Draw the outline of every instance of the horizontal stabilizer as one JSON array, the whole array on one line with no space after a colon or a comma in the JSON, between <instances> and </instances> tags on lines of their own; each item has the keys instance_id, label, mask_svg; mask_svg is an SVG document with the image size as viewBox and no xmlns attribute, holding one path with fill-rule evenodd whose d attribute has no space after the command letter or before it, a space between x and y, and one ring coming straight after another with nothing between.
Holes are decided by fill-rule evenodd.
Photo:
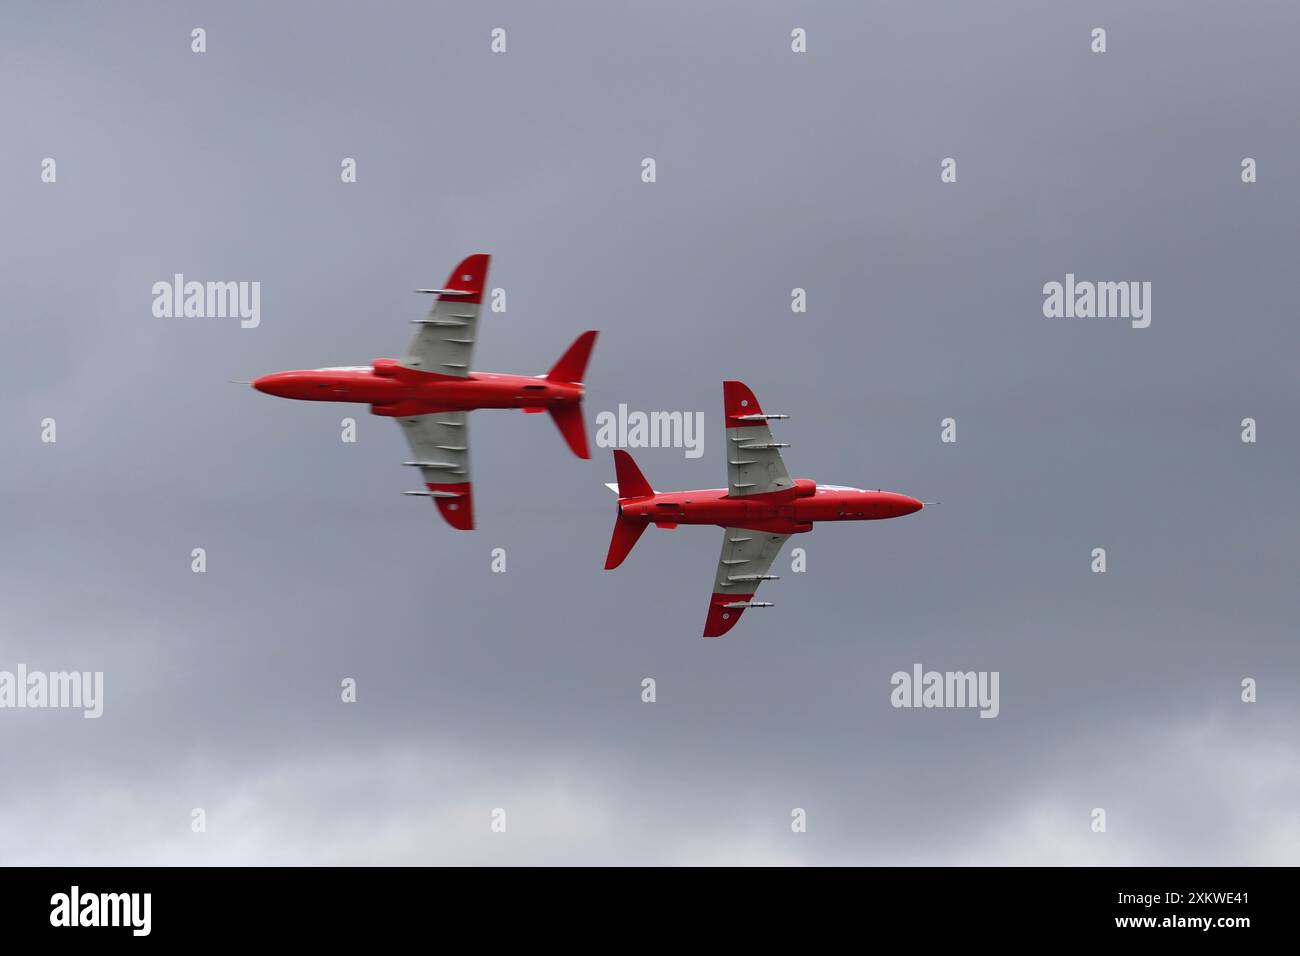
<instances>
[{"instance_id":1,"label":"horizontal stabilizer","mask_svg":"<svg viewBox=\"0 0 1300 956\"><path fill-rule=\"evenodd\" d=\"M571 345L546 375L546 380L569 383L582 383L587 365L598 333L592 329L581 334Z\"/></svg>"},{"instance_id":2,"label":"horizontal stabilizer","mask_svg":"<svg viewBox=\"0 0 1300 956\"><path fill-rule=\"evenodd\" d=\"M630 455L622 449L614 449L613 455L620 498L635 498L652 496L654 492Z\"/></svg>"},{"instance_id":3,"label":"horizontal stabilizer","mask_svg":"<svg viewBox=\"0 0 1300 956\"><path fill-rule=\"evenodd\" d=\"M617 568L625 559L646 529L647 525L643 523L631 521L620 514L616 520L605 565L606 570Z\"/></svg>"},{"instance_id":4,"label":"horizontal stabilizer","mask_svg":"<svg viewBox=\"0 0 1300 956\"><path fill-rule=\"evenodd\" d=\"M586 460L591 457L587 441L582 405L578 404L552 406L548 409L558 429L569 448L577 457Z\"/></svg>"}]
</instances>

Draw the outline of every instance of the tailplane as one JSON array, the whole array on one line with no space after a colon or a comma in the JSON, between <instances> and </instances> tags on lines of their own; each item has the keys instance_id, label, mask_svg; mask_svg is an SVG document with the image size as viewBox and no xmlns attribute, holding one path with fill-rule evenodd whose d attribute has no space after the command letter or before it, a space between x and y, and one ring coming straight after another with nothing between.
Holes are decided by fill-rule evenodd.
<instances>
[{"instance_id":1,"label":"tailplane","mask_svg":"<svg viewBox=\"0 0 1300 956\"><path fill-rule=\"evenodd\" d=\"M583 377L598 333L592 329L581 334L555 364L545 377L549 381L581 386ZM571 451L581 459L590 459L590 455L580 401L574 404L552 407L548 409L556 425Z\"/></svg>"},{"instance_id":2,"label":"tailplane","mask_svg":"<svg viewBox=\"0 0 1300 956\"><path fill-rule=\"evenodd\" d=\"M647 524L639 522L635 522L625 517L620 513L617 518L605 564L605 570L617 568L622 563L646 529Z\"/></svg>"},{"instance_id":3,"label":"tailplane","mask_svg":"<svg viewBox=\"0 0 1300 956\"><path fill-rule=\"evenodd\" d=\"M554 406L548 409L559 431L573 453L582 459L590 459L585 426L581 403L568 405Z\"/></svg>"},{"instance_id":4,"label":"tailplane","mask_svg":"<svg viewBox=\"0 0 1300 956\"><path fill-rule=\"evenodd\" d=\"M621 449L617 449L613 451L619 499L647 497L655 493L629 453Z\"/></svg>"},{"instance_id":5,"label":"tailplane","mask_svg":"<svg viewBox=\"0 0 1300 956\"><path fill-rule=\"evenodd\" d=\"M613 487L620 499L620 506L605 565L606 570L617 568L625 559L644 532L647 526L646 522L633 520L623 516L621 502L626 499L647 497L654 494L650 486L630 455L621 449L617 449L613 452L617 482Z\"/></svg>"},{"instance_id":6,"label":"tailplane","mask_svg":"<svg viewBox=\"0 0 1300 956\"><path fill-rule=\"evenodd\" d=\"M547 380L569 383L581 384L597 335L597 331L589 330L580 335L546 375Z\"/></svg>"}]
</instances>

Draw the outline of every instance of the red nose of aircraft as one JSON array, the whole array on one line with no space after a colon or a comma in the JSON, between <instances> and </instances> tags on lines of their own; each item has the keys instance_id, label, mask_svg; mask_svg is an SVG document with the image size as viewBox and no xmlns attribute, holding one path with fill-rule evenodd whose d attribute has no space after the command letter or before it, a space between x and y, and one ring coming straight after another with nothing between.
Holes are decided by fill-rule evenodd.
<instances>
[{"instance_id":1,"label":"red nose of aircraft","mask_svg":"<svg viewBox=\"0 0 1300 956\"><path fill-rule=\"evenodd\" d=\"M923 502L910 496L896 493L890 493L888 499L888 503L895 516L905 516L920 511L924 506Z\"/></svg>"},{"instance_id":2,"label":"red nose of aircraft","mask_svg":"<svg viewBox=\"0 0 1300 956\"><path fill-rule=\"evenodd\" d=\"M279 397L294 397L300 383L298 374L294 372L280 372L265 375L254 380L251 385L258 391Z\"/></svg>"}]
</instances>

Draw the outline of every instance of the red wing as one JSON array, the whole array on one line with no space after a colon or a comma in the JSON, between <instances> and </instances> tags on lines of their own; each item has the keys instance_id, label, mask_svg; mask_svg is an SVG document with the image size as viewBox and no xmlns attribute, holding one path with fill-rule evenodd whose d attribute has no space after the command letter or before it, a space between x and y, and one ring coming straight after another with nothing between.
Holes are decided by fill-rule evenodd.
<instances>
[{"instance_id":1,"label":"red wing","mask_svg":"<svg viewBox=\"0 0 1300 956\"><path fill-rule=\"evenodd\" d=\"M474 254L463 260L450 275L442 290L425 290L437 296L426 318L414 320L419 329L400 364L408 368L455 377L466 377L469 373L481 301L491 257L484 254Z\"/></svg>"},{"instance_id":2,"label":"red wing","mask_svg":"<svg viewBox=\"0 0 1300 956\"><path fill-rule=\"evenodd\" d=\"M726 451L728 467L729 497L765 494L794 487L779 450L786 445L774 441L768 423L769 419L787 417L764 413L752 391L743 383L736 381L724 381L724 411L726 430Z\"/></svg>"},{"instance_id":3,"label":"red wing","mask_svg":"<svg viewBox=\"0 0 1300 956\"><path fill-rule=\"evenodd\" d=\"M703 637L715 637L723 635L733 627L747 608L769 606L762 602L753 602L752 598L763 580L776 578L768 572L788 536L744 528L726 528L713 591L711 596Z\"/></svg>"},{"instance_id":4,"label":"red wing","mask_svg":"<svg viewBox=\"0 0 1300 956\"><path fill-rule=\"evenodd\" d=\"M467 413L462 411L444 411L421 415L397 418L412 452L412 459L403 464L418 468L427 491L411 493L432 497L445 520L457 530L472 530L474 526L472 488L469 472L469 459Z\"/></svg>"}]
</instances>

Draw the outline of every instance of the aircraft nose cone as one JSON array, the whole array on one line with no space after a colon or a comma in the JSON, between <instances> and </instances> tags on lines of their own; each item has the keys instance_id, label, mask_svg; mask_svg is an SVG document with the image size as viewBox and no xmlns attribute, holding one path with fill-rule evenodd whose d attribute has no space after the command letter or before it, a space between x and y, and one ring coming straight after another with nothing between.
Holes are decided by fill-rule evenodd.
<instances>
[{"instance_id":1,"label":"aircraft nose cone","mask_svg":"<svg viewBox=\"0 0 1300 956\"><path fill-rule=\"evenodd\" d=\"M893 494L891 503L896 512L896 516L903 516L912 514L921 510L924 506L923 502L910 496L902 494Z\"/></svg>"},{"instance_id":2,"label":"aircraft nose cone","mask_svg":"<svg viewBox=\"0 0 1300 956\"><path fill-rule=\"evenodd\" d=\"M255 379L252 383L252 387L261 392L280 397L285 397L287 384L282 373L273 373Z\"/></svg>"}]
</instances>

